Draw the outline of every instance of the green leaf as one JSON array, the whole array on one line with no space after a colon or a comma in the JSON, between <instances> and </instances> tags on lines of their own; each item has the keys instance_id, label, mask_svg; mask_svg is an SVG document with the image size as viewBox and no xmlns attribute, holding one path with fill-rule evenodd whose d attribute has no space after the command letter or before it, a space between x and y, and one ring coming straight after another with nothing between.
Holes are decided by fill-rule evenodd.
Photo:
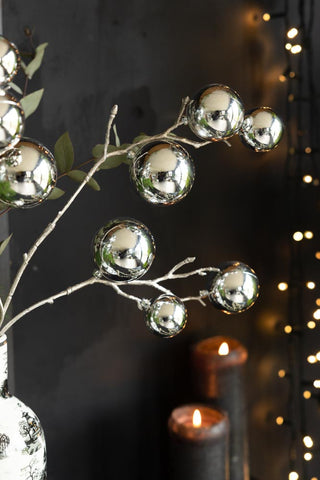
<instances>
[{"instance_id":1,"label":"green leaf","mask_svg":"<svg viewBox=\"0 0 320 480\"><path fill-rule=\"evenodd\" d=\"M40 67L42 62L46 47L47 47L48 43L43 43L36 47L35 52L35 56L31 62L26 66L23 66L24 71L26 75L30 80L34 74Z\"/></svg>"},{"instance_id":2,"label":"green leaf","mask_svg":"<svg viewBox=\"0 0 320 480\"><path fill-rule=\"evenodd\" d=\"M12 234L4 240L0 242L0 256L3 253L10 241L12 236Z\"/></svg>"},{"instance_id":3,"label":"green leaf","mask_svg":"<svg viewBox=\"0 0 320 480\"><path fill-rule=\"evenodd\" d=\"M98 144L94 146L92 150L92 154L95 158L99 159L103 154L104 152L104 144Z\"/></svg>"},{"instance_id":4,"label":"green leaf","mask_svg":"<svg viewBox=\"0 0 320 480\"><path fill-rule=\"evenodd\" d=\"M141 133L136 137L134 138L132 144L133 142L133 144L145 139L147 139L149 136L146 134L142 132L143 133Z\"/></svg>"},{"instance_id":5,"label":"green leaf","mask_svg":"<svg viewBox=\"0 0 320 480\"><path fill-rule=\"evenodd\" d=\"M70 171L73 165L74 161L74 154L73 145L68 132L66 132L60 136L56 143L54 147L54 155L58 169L60 173L64 173Z\"/></svg>"},{"instance_id":6,"label":"green leaf","mask_svg":"<svg viewBox=\"0 0 320 480\"><path fill-rule=\"evenodd\" d=\"M108 158L99 168L102 169L109 169L118 167L120 164L125 163L127 164L130 163L126 153L122 155L117 155ZM92 155L98 160L103 156L104 150L104 144L97 144L92 150ZM123 150L129 147L132 144L123 144L119 146L109 145L108 148L108 154L119 150Z\"/></svg>"},{"instance_id":7,"label":"green leaf","mask_svg":"<svg viewBox=\"0 0 320 480\"><path fill-rule=\"evenodd\" d=\"M116 147L120 147L121 143L118 135L116 126L114 123L113 128L113 130L115 138L115 141Z\"/></svg>"},{"instance_id":8,"label":"green leaf","mask_svg":"<svg viewBox=\"0 0 320 480\"><path fill-rule=\"evenodd\" d=\"M57 187L54 187L54 188L51 192L47 198L49 200L54 200L59 198L65 194L65 191Z\"/></svg>"},{"instance_id":9,"label":"green leaf","mask_svg":"<svg viewBox=\"0 0 320 480\"><path fill-rule=\"evenodd\" d=\"M105 162L104 161L100 167L100 169L108 169L115 168L122 164L123 163L129 163L129 161L127 157L127 154L123 154L121 155L116 155L109 157ZM130 144L123 144L118 147L112 146L114 145L109 145L108 149L108 153L117 152L115 151L123 150L130 146Z\"/></svg>"},{"instance_id":10,"label":"green leaf","mask_svg":"<svg viewBox=\"0 0 320 480\"><path fill-rule=\"evenodd\" d=\"M73 180L79 183L84 182L82 181L86 178L87 174L86 172L79 170L71 170L67 175ZM100 189L100 187L96 180L92 178L91 177L89 181L87 184L92 188L97 191L101 190Z\"/></svg>"},{"instance_id":11,"label":"green leaf","mask_svg":"<svg viewBox=\"0 0 320 480\"><path fill-rule=\"evenodd\" d=\"M9 82L9 87L18 93L22 95L23 95L23 91L22 90L19 86L12 82Z\"/></svg>"},{"instance_id":12,"label":"green leaf","mask_svg":"<svg viewBox=\"0 0 320 480\"><path fill-rule=\"evenodd\" d=\"M117 156L115 156L107 159L99 168L102 169L110 169L115 168L119 166L123 163L123 156L121 155Z\"/></svg>"},{"instance_id":13,"label":"green leaf","mask_svg":"<svg viewBox=\"0 0 320 480\"><path fill-rule=\"evenodd\" d=\"M44 92L44 89L40 89L22 98L20 102L24 111L25 115L25 118L28 118L38 107Z\"/></svg>"}]
</instances>

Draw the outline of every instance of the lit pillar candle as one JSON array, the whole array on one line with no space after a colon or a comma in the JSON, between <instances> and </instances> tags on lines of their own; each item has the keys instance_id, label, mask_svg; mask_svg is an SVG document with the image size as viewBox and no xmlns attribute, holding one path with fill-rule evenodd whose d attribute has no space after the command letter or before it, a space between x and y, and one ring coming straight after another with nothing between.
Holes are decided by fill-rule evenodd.
<instances>
[{"instance_id":1,"label":"lit pillar candle","mask_svg":"<svg viewBox=\"0 0 320 480\"><path fill-rule=\"evenodd\" d=\"M228 414L230 425L230 480L249 480L248 445L247 436L246 413L246 407L244 395L243 372L243 367L247 359L247 350L237 340L226 337L217 336L203 340L196 344L192 353L192 360L196 392L200 400L204 400L210 404L220 409Z\"/></svg>"},{"instance_id":2,"label":"lit pillar candle","mask_svg":"<svg viewBox=\"0 0 320 480\"><path fill-rule=\"evenodd\" d=\"M168 426L170 435L171 457L171 476L172 480L229 480L228 459L228 446L229 424L227 417L224 413L202 405L185 405L177 408L173 410L169 419Z\"/></svg>"}]
</instances>

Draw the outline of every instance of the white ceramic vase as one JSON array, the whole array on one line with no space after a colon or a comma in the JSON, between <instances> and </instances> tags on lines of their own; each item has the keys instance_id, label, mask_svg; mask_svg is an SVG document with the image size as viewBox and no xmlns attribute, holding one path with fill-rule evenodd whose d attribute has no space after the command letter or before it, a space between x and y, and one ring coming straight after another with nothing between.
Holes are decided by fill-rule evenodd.
<instances>
[{"instance_id":1,"label":"white ceramic vase","mask_svg":"<svg viewBox=\"0 0 320 480\"><path fill-rule=\"evenodd\" d=\"M17 398L9 394L8 390L7 343L6 336L0 337L0 480L46 480L46 447L44 435L40 422L38 418L33 411Z\"/></svg>"}]
</instances>

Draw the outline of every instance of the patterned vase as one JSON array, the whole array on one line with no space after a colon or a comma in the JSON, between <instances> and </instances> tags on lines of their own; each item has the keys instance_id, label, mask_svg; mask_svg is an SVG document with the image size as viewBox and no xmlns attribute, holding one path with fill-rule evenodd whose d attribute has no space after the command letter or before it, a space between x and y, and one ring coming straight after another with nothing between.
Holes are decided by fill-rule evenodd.
<instances>
[{"instance_id":1,"label":"patterned vase","mask_svg":"<svg viewBox=\"0 0 320 480\"><path fill-rule=\"evenodd\" d=\"M7 370L7 340L5 335L0 338L0 480L42 480L46 479L46 448L44 434L39 419L31 409L14 396L10 395L8 391Z\"/></svg>"}]
</instances>

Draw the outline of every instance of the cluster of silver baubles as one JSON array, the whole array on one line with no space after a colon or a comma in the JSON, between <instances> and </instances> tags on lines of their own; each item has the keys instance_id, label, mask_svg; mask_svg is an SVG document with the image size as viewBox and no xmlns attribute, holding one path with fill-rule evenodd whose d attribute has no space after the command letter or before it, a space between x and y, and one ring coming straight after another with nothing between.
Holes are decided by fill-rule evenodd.
<instances>
[{"instance_id":1,"label":"cluster of silver baubles","mask_svg":"<svg viewBox=\"0 0 320 480\"><path fill-rule=\"evenodd\" d=\"M201 89L197 94L188 104L186 110L186 120L193 133L204 141L221 141L229 139L233 135L238 134L244 144L258 152L267 152L275 148L280 141L283 133L283 125L280 119L270 108L264 107L258 108L245 113L243 103L238 94L227 86L219 84L212 84ZM160 141L146 144L133 155L130 171L131 178L137 190L145 200L154 204L163 205L172 205L185 197L192 187L195 175L193 160L185 149L173 141Z\"/></svg>"},{"instance_id":2,"label":"cluster of silver baubles","mask_svg":"<svg viewBox=\"0 0 320 480\"><path fill-rule=\"evenodd\" d=\"M23 108L18 100L7 92L9 83L17 72L20 64L20 57L17 47L4 37L0 35L0 198L1 202L11 207L26 208L36 206L45 200L55 186L57 177L57 171L54 158L50 151L37 141L22 137L24 130L25 121Z\"/></svg>"},{"instance_id":3,"label":"cluster of silver baubles","mask_svg":"<svg viewBox=\"0 0 320 480\"><path fill-rule=\"evenodd\" d=\"M140 279L149 269L155 256L155 243L152 235L148 228L138 220L130 219L116 219L111 221L98 231L93 242L94 259L98 269L96 275L101 276L110 281L119 282L128 282ZM255 302L259 294L259 281L254 271L245 264L235 261L221 266L220 270L210 281L208 287L208 297L211 303L217 308L228 314L240 313L249 309ZM146 325L154 333L163 337L173 337L182 331L186 324L187 318L187 312L183 301L175 295L164 293L150 302L142 301L140 305L144 307Z\"/></svg>"}]
</instances>

